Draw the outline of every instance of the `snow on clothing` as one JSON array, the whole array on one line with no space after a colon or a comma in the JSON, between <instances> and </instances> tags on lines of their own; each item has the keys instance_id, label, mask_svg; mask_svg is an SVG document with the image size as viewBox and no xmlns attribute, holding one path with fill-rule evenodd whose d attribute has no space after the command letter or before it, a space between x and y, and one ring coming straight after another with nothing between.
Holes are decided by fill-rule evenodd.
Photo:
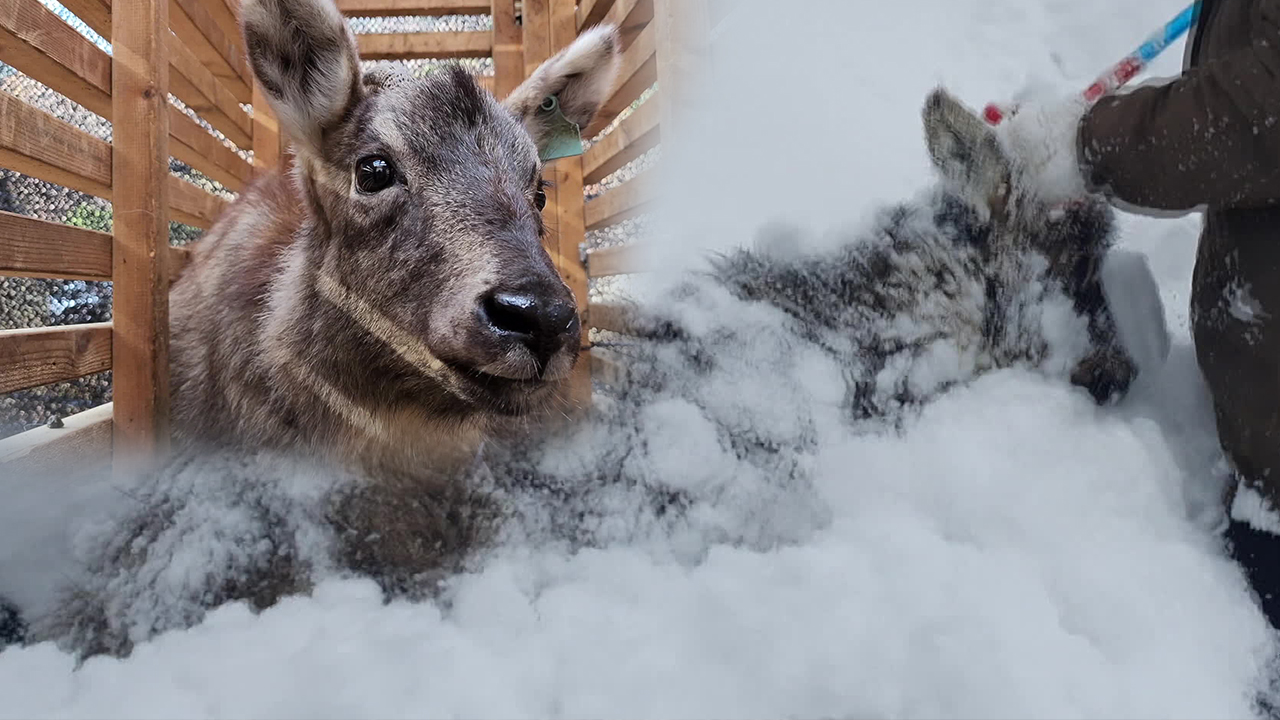
<instances>
[{"instance_id":1,"label":"snow on clothing","mask_svg":"<svg viewBox=\"0 0 1280 720\"><path fill-rule=\"evenodd\" d=\"M1280 317L1280 92L1280 0L1202 0L1198 24L1189 46L1185 73L1172 82L1106 98L1084 115L1077 138L1081 167L1090 186L1121 202L1153 210L1178 211L1206 207L1193 283L1191 316L1198 360L1213 397L1220 441L1245 486L1258 492L1266 506L1280 507ZM1280 617L1280 594L1259 587L1264 607L1275 624ZM1251 540L1252 551L1241 557L1257 587L1261 579L1251 558L1259 551ZM1236 522L1259 524L1233 513Z\"/></svg>"}]
</instances>

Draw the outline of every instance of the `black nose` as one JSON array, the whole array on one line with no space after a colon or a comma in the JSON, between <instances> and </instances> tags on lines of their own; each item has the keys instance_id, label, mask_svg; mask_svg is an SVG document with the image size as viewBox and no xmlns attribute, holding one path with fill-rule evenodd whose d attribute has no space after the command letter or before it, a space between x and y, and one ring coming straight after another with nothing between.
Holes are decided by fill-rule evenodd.
<instances>
[{"instance_id":1,"label":"black nose","mask_svg":"<svg viewBox=\"0 0 1280 720\"><path fill-rule=\"evenodd\" d=\"M552 299L540 298L530 293L506 292L494 292L485 297L482 307L484 313L492 327L519 340L530 350L537 362L539 373L543 371L553 355L562 348L570 337L576 337L578 329L578 318L576 306L570 300L558 298Z\"/></svg>"}]
</instances>

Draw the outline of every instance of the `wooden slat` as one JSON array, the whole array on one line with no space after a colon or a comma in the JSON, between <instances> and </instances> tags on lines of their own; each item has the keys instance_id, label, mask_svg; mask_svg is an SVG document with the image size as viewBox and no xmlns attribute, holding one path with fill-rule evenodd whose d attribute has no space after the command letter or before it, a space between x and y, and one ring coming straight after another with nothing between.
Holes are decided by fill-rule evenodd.
<instances>
[{"instance_id":1,"label":"wooden slat","mask_svg":"<svg viewBox=\"0 0 1280 720\"><path fill-rule=\"evenodd\" d=\"M363 60L403 60L425 58L445 59L460 58L480 58L490 56L493 48L493 36L491 32L441 32L362 34L356 36L360 55Z\"/></svg>"},{"instance_id":2,"label":"wooden slat","mask_svg":"<svg viewBox=\"0 0 1280 720\"><path fill-rule=\"evenodd\" d=\"M166 183L171 219L191 226L205 229L209 229L228 203L224 200L195 185L169 174Z\"/></svg>"},{"instance_id":3,"label":"wooden slat","mask_svg":"<svg viewBox=\"0 0 1280 720\"><path fill-rule=\"evenodd\" d=\"M616 0L602 21L618 27L622 40L622 46L624 50L634 42L640 32L654 18L654 0Z\"/></svg>"},{"instance_id":4,"label":"wooden slat","mask_svg":"<svg viewBox=\"0 0 1280 720\"><path fill-rule=\"evenodd\" d=\"M482 0L338 0L337 5L340 11L349 16L365 17L388 16L428 16L489 14L491 4Z\"/></svg>"},{"instance_id":5,"label":"wooden slat","mask_svg":"<svg viewBox=\"0 0 1280 720\"><path fill-rule=\"evenodd\" d=\"M251 148L252 119L240 106L237 96L223 80L215 76L187 46L184 41L171 33L166 33L170 66L170 91L189 107L241 148Z\"/></svg>"},{"instance_id":6,"label":"wooden slat","mask_svg":"<svg viewBox=\"0 0 1280 720\"><path fill-rule=\"evenodd\" d=\"M170 104L169 109L171 142L170 151L174 157L184 162L237 193L252 179L252 166L193 120Z\"/></svg>"},{"instance_id":7,"label":"wooden slat","mask_svg":"<svg viewBox=\"0 0 1280 720\"><path fill-rule=\"evenodd\" d=\"M616 127L593 144L583 156L584 182L590 184L598 182L656 146L660 141L660 113L659 98L656 94L650 97Z\"/></svg>"},{"instance_id":8,"label":"wooden slat","mask_svg":"<svg viewBox=\"0 0 1280 720\"><path fill-rule=\"evenodd\" d=\"M128 472L167 451L169 435L169 296L169 198L175 179L169 172L167 91L170 0L117 0L113 8L113 191L113 322L117 339L113 344L113 456L118 472Z\"/></svg>"},{"instance_id":9,"label":"wooden slat","mask_svg":"<svg viewBox=\"0 0 1280 720\"><path fill-rule=\"evenodd\" d=\"M240 8L239 0L203 0L202 5L224 35L230 37L235 38L238 42L242 41L241 30L238 19Z\"/></svg>"},{"instance_id":10,"label":"wooden slat","mask_svg":"<svg viewBox=\"0 0 1280 720\"><path fill-rule=\"evenodd\" d=\"M596 278L643 272L649 269L640 250L632 245L623 245L590 250L587 254L586 267L591 278Z\"/></svg>"},{"instance_id":11,"label":"wooden slat","mask_svg":"<svg viewBox=\"0 0 1280 720\"><path fill-rule=\"evenodd\" d=\"M641 176L623 184L586 203L586 229L590 231L618 223L635 216L645 211L645 206L653 200L653 188Z\"/></svg>"},{"instance_id":12,"label":"wooden slat","mask_svg":"<svg viewBox=\"0 0 1280 720\"><path fill-rule=\"evenodd\" d=\"M60 3L97 33L108 41L111 35L110 22L110 4L101 0L69 0Z\"/></svg>"},{"instance_id":13,"label":"wooden slat","mask_svg":"<svg viewBox=\"0 0 1280 720\"><path fill-rule=\"evenodd\" d=\"M112 323L90 324L0 331L0 393L6 393L73 379L112 369Z\"/></svg>"},{"instance_id":14,"label":"wooden slat","mask_svg":"<svg viewBox=\"0 0 1280 720\"><path fill-rule=\"evenodd\" d=\"M112 238L110 234L55 222L46 221L6 212L0 212L0 275L40 278L108 281L112 280ZM170 247L170 277L175 277L188 262L190 251L184 247Z\"/></svg>"},{"instance_id":15,"label":"wooden slat","mask_svg":"<svg viewBox=\"0 0 1280 720\"><path fill-rule=\"evenodd\" d=\"M576 15L576 21L579 29L585 29L601 22L614 4L615 0L583 0L579 3Z\"/></svg>"},{"instance_id":16,"label":"wooden slat","mask_svg":"<svg viewBox=\"0 0 1280 720\"><path fill-rule=\"evenodd\" d=\"M91 136L75 127L31 106L8 94L0 93L0 166L100 197L109 197L111 180L111 145Z\"/></svg>"},{"instance_id":17,"label":"wooden slat","mask_svg":"<svg viewBox=\"0 0 1280 720\"><path fill-rule=\"evenodd\" d=\"M111 118L111 63L108 55L40 4L29 0L0 0L0 57L19 70L107 119ZM243 147L249 144L250 119L229 90L174 36L170 35L172 93L230 139ZM209 164L192 157L182 159L212 177L218 172L207 170ZM98 0L82 0L89 8L102 7ZM219 163L224 170L234 167ZM106 31L110 31L108 17Z\"/></svg>"},{"instance_id":18,"label":"wooden slat","mask_svg":"<svg viewBox=\"0 0 1280 720\"><path fill-rule=\"evenodd\" d=\"M108 403L64 418L62 428L40 427L0 440L0 472L9 477L40 472L60 472L66 469L87 470L105 465L111 458L113 405Z\"/></svg>"},{"instance_id":19,"label":"wooden slat","mask_svg":"<svg viewBox=\"0 0 1280 720\"><path fill-rule=\"evenodd\" d=\"M220 77L239 102L250 103L252 98L250 87L252 77L238 34L228 34L223 31L205 5L210 0L169 0L170 25L173 31L216 77Z\"/></svg>"},{"instance_id":20,"label":"wooden slat","mask_svg":"<svg viewBox=\"0 0 1280 720\"><path fill-rule=\"evenodd\" d=\"M97 114L110 118L110 98L111 70L109 57L41 4L30 0L0 0L0 59L40 82L58 91Z\"/></svg>"},{"instance_id":21,"label":"wooden slat","mask_svg":"<svg viewBox=\"0 0 1280 720\"><path fill-rule=\"evenodd\" d=\"M211 72L225 83L237 101L247 103L251 101L251 93L247 84L251 76L240 42L239 30L234 25L227 27L224 11L218 6L225 0L173 0L170 5L174 31L183 42L185 48L194 53ZM70 0L65 6L106 39L111 37L111 2L107 0ZM228 4L228 12L236 12Z\"/></svg>"},{"instance_id":22,"label":"wooden slat","mask_svg":"<svg viewBox=\"0 0 1280 720\"><path fill-rule=\"evenodd\" d=\"M522 33L520 25L516 21L515 0L492 0L493 32L493 47L492 52L495 72L492 91L497 98L504 99L517 87L524 77L524 67Z\"/></svg>"},{"instance_id":23,"label":"wooden slat","mask_svg":"<svg viewBox=\"0 0 1280 720\"><path fill-rule=\"evenodd\" d=\"M594 137L613 121L619 113L628 108L640 95L657 81L656 34L652 25L647 25L639 34L633 44L623 52L617 89L600 110L595 120L585 134L588 137Z\"/></svg>"},{"instance_id":24,"label":"wooden slat","mask_svg":"<svg viewBox=\"0 0 1280 720\"><path fill-rule=\"evenodd\" d=\"M103 281L111 279L111 238L110 234L0 211L0 274L31 277Z\"/></svg>"},{"instance_id":25,"label":"wooden slat","mask_svg":"<svg viewBox=\"0 0 1280 720\"><path fill-rule=\"evenodd\" d=\"M634 311L632 307L626 304L604 303L592 303L588 309L587 323L589 327L596 329L624 334L636 334L640 324L634 319Z\"/></svg>"},{"instance_id":26,"label":"wooden slat","mask_svg":"<svg viewBox=\"0 0 1280 720\"><path fill-rule=\"evenodd\" d=\"M0 166L105 199L112 200L112 145L93 137L69 124L4 93L0 93ZM223 199L170 175L168 184L173 193L171 209L176 220L207 229L226 203Z\"/></svg>"}]
</instances>

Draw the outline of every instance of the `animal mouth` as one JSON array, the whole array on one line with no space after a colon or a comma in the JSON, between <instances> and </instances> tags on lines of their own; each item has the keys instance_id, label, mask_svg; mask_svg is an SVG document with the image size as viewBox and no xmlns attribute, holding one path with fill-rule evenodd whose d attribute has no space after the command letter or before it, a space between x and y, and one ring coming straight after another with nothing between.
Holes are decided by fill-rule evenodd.
<instances>
[{"instance_id":1,"label":"animal mouth","mask_svg":"<svg viewBox=\"0 0 1280 720\"><path fill-rule=\"evenodd\" d=\"M520 415L529 412L536 398L558 384L554 381L536 376L524 379L505 377L486 372L474 366L453 363L449 363L450 370L465 383L465 392L473 402L480 402L499 412L510 415Z\"/></svg>"}]
</instances>

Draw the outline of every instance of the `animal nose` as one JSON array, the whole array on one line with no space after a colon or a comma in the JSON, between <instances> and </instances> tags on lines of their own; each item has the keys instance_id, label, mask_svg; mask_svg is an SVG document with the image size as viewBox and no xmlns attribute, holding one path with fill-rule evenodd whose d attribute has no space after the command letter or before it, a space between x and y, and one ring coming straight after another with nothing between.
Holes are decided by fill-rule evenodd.
<instances>
[{"instance_id":1,"label":"animal nose","mask_svg":"<svg viewBox=\"0 0 1280 720\"><path fill-rule=\"evenodd\" d=\"M571 300L558 298L541 298L534 294L517 292L491 292L483 301L482 309L490 325L499 332L513 337L528 348L537 362L539 373L543 371L553 355L564 346L569 337L576 335L578 327L578 316L576 307Z\"/></svg>"}]
</instances>

